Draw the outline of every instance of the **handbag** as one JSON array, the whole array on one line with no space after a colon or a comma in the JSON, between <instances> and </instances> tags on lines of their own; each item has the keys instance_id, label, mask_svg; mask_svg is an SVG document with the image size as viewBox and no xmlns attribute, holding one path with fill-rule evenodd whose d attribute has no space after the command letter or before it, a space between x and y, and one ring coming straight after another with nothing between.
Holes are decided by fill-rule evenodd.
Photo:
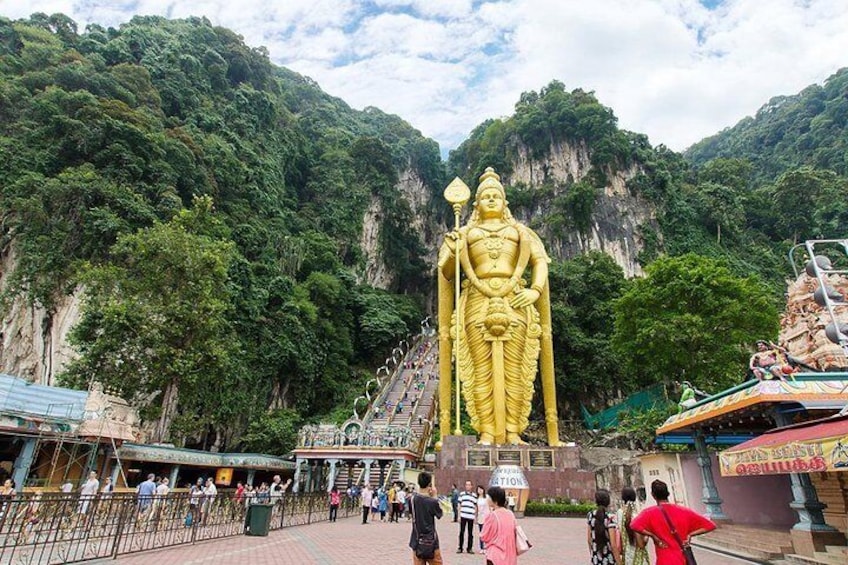
<instances>
[{"instance_id":1,"label":"handbag","mask_svg":"<svg viewBox=\"0 0 848 565\"><path fill-rule=\"evenodd\" d=\"M684 543L680 537L676 529L662 505L660 502L658 505L670 529L672 535L682 551L686 565L697 565L692 548L688 543Z\"/></svg>"},{"instance_id":2,"label":"handbag","mask_svg":"<svg viewBox=\"0 0 848 565\"><path fill-rule=\"evenodd\" d=\"M530 550L533 546L523 529L520 525L516 524L514 533L515 539L516 555L521 555ZM498 524L498 528L500 531L500 522L496 512L493 513Z\"/></svg>"},{"instance_id":3,"label":"handbag","mask_svg":"<svg viewBox=\"0 0 848 565\"><path fill-rule=\"evenodd\" d=\"M413 525L416 535L416 546L414 551L416 556L420 559L429 560L434 558L436 549L437 539L435 532L425 533L419 533L417 527L417 523L415 515L415 499L414 497L411 504L413 519Z\"/></svg>"},{"instance_id":4,"label":"handbag","mask_svg":"<svg viewBox=\"0 0 848 565\"><path fill-rule=\"evenodd\" d=\"M517 524L515 529L516 547L516 551L517 555L521 555L527 552L533 547L522 527Z\"/></svg>"}]
</instances>

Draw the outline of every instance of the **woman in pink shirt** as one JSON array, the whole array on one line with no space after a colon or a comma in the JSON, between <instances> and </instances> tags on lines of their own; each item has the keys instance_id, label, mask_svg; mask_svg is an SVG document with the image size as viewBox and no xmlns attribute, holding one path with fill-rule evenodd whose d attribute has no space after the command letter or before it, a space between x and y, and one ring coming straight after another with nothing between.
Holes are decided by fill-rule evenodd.
<instances>
[{"instance_id":1,"label":"woman in pink shirt","mask_svg":"<svg viewBox=\"0 0 848 565\"><path fill-rule=\"evenodd\" d=\"M332 522L336 522L336 521L341 500L341 496L336 486L333 486L330 492L330 508L329 521Z\"/></svg>"},{"instance_id":2,"label":"woman in pink shirt","mask_svg":"<svg viewBox=\"0 0 848 565\"><path fill-rule=\"evenodd\" d=\"M517 565L517 553L515 540L516 534L516 523L514 515L506 506L506 493L501 487L490 487L487 492L489 505L491 511L485 520L480 536L485 545L485 552L487 564L496 565Z\"/></svg>"}]
</instances>

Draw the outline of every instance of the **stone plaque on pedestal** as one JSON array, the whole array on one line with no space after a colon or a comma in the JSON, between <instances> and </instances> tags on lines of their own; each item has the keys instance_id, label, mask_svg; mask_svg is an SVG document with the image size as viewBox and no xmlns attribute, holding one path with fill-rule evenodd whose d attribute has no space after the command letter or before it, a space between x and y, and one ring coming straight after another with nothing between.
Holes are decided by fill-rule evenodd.
<instances>
[{"instance_id":1,"label":"stone plaque on pedestal","mask_svg":"<svg viewBox=\"0 0 848 565\"><path fill-rule=\"evenodd\" d=\"M485 449L469 449L466 453L466 468L485 468L487 469L492 467L492 455L491 450Z\"/></svg>"},{"instance_id":2,"label":"stone plaque on pedestal","mask_svg":"<svg viewBox=\"0 0 848 565\"><path fill-rule=\"evenodd\" d=\"M554 454L552 449L531 449L528 451L529 459L529 467L532 469L550 469L554 468Z\"/></svg>"},{"instance_id":3,"label":"stone plaque on pedestal","mask_svg":"<svg viewBox=\"0 0 848 565\"><path fill-rule=\"evenodd\" d=\"M497 461L498 465L514 465L521 466L522 464L521 451L517 449L499 449L497 451Z\"/></svg>"}]
</instances>

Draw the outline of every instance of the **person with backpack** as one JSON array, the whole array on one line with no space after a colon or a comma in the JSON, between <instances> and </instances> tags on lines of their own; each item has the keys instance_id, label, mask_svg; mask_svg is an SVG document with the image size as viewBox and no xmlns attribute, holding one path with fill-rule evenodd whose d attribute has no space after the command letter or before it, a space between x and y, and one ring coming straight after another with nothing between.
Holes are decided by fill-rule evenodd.
<instances>
[{"instance_id":1,"label":"person with backpack","mask_svg":"<svg viewBox=\"0 0 848 565\"><path fill-rule=\"evenodd\" d=\"M435 525L435 519L442 518L443 512L438 500L436 488L432 483L432 476L426 472L421 472L418 477L419 492L414 495L411 502L412 518L412 530L409 545L413 552L413 565L443 565L439 544L439 540Z\"/></svg>"},{"instance_id":2,"label":"person with backpack","mask_svg":"<svg viewBox=\"0 0 848 565\"><path fill-rule=\"evenodd\" d=\"M587 541L591 556L591 565L620 565L620 552L618 548L618 539L615 518L608 510L610 503L610 495L607 490L601 489L595 492L596 509L587 514Z\"/></svg>"},{"instance_id":3,"label":"person with backpack","mask_svg":"<svg viewBox=\"0 0 848 565\"><path fill-rule=\"evenodd\" d=\"M694 561L690 544L691 538L714 530L717 526L711 520L683 506L670 503L668 486L663 481L655 480L651 485L651 494L658 505L644 509L631 523L631 529L653 540L656 556L656 565L686 565L690 558Z\"/></svg>"}]
</instances>

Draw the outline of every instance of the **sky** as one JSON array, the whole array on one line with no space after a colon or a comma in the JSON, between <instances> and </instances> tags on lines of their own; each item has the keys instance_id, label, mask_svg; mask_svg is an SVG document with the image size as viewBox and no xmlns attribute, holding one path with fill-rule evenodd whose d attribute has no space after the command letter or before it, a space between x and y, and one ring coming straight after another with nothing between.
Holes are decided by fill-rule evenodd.
<instances>
[{"instance_id":1,"label":"sky","mask_svg":"<svg viewBox=\"0 0 848 565\"><path fill-rule=\"evenodd\" d=\"M136 15L159 15L175 18L203 16L242 35L249 46L265 46L274 62L312 78L327 92L360 109L371 105L398 115L441 144L443 152L458 146L483 119L509 116L522 91L539 90L555 78L568 87L594 91L601 103L613 109L622 128L647 134L652 142L680 150L753 114L774 95L793 94L848 65L848 0L237 0L0 0L0 15L17 19L35 12L67 14L79 23L81 31L88 22L116 27Z\"/></svg>"}]
</instances>

